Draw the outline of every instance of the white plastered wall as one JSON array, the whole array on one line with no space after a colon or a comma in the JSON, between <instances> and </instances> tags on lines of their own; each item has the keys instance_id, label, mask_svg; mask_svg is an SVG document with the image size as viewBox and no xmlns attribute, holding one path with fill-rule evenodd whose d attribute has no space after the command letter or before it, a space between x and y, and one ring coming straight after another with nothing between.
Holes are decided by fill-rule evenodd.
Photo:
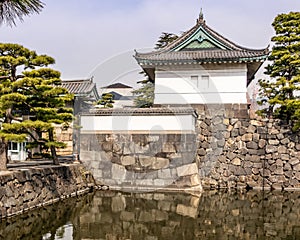
<instances>
[{"instance_id":1,"label":"white plastered wall","mask_svg":"<svg viewBox=\"0 0 300 240\"><path fill-rule=\"evenodd\" d=\"M185 115L145 116L123 116L119 115L113 116L81 116L81 133L84 134L90 133L121 132L125 132L127 131L141 133L148 132L146 133L167 132L195 132L195 116L191 115Z\"/></svg>"},{"instance_id":2,"label":"white plastered wall","mask_svg":"<svg viewBox=\"0 0 300 240\"><path fill-rule=\"evenodd\" d=\"M208 64L206 65L194 65L166 66L156 70L155 89L155 97L154 104L197 104L220 103L247 103L246 92L247 94L247 69L246 64Z\"/></svg>"}]
</instances>

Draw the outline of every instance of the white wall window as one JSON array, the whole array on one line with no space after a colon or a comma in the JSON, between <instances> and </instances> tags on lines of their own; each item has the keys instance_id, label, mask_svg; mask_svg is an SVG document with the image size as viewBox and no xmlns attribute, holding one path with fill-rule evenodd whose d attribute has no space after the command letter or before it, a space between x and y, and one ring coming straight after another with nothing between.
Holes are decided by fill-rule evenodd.
<instances>
[{"instance_id":1,"label":"white wall window","mask_svg":"<svg viewBox=\"0 0 300 240\"><path fill-rule=\"evenodd\" d=\"M191 76L191 81L193 85L197 88L199 87L198 83L199 85L199 80L197 75L193 75L195 76Z\"/></svg>"},{"instance_id":2,"label":"white wall window","mask_svg":"<svg viewBox=\"0 0 300 240\"><path fill-rule=\"evenodd\" d=\"M202 75L200 80L199 83L199 88L205 90L209 88L209 76L207 75Z\"/></svg>"},{"instance_id":3,"label":"white wall window","mask_svg":"<svg viewBox=\"0 0 300 240\"><path fill-rule=\"evenodd\" d=\"M195 75L192 75L191 77L191 81L194 86L201 90L207 90L209 87L209 76L207 75L202 75L200 79L199 76Z\"/></svg>"}]
</instances>

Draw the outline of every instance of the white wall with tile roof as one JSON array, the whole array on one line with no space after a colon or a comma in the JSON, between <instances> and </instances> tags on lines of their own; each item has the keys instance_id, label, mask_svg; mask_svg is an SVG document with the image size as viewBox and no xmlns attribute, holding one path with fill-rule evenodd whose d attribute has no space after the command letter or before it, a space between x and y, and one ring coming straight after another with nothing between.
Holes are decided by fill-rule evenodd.
<instances>
[{"instance_id":1,"label":"white wall with tile roof","mask_svg":"<svg viewBox=\"0 0 300 240\"><path fill-rule=\"evenodd\" d=\"M181 115L151 116L135 116L137 115L129 116L124 116L120 115L112 116L81 116L81 133L86 134L104 132L113 133L124 132L149 133L174 132L178 133L185 132L195 132L195 124L196 120L194 115L190 114L185 115Z\"/></svg>"},{"instance_id":2,"label":"white wall with tile roof","mask_svg":"<svg viewBox=\"0 0 300 240\"><path fill-rule=\"evenodd\" d=\"M177 69L173 67L164 66L164 68L156 71L155 86L155 95L154 104L197 104L220 103L247 103L246 92L247 94L247 69L246 64L228 64L224 65L212 64L214 65L192 66L182 66Z\"/></svg>"}]
</instances>

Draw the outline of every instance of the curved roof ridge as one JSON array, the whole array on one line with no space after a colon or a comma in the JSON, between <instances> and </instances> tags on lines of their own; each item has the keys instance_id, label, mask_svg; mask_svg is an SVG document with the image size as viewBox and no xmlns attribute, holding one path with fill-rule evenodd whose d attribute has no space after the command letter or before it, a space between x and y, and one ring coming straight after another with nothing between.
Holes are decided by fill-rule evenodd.
<instances>
[{"instance_id":1,"label":"curved roof ridge","mask_svg":"<svg viewBox=\"0 0 300 240\"><path fill-rule=\"evenodd\" d=\"M62 80L62 86L66 88L71 93L88 93L92 91L95 86L96 88L96 83L93 82L93 78L90 78L88 79L67 80Z\"/></svg>"},{"instance_id":2,"label":"curved roof ridge","mask_svg":"<svg viewBox=\"0 0 300 240\"><path fill-rule=\"evenodd\" d=\"M179 37L175 40L163 48L159 50L155 50L147 53L142 53L136 52L136 57L147 55L151 55L163 53L170 52L175 48L185 41L191 36L201 27L209 34L211 35L230 49L227 50L231 50L247 51L254 52L262 52L266 54L269 52L269 44L266 48L260 49L253 49L244 47L237 44L225 37L220 34L207 25L205 20L200 18L197 21L196 25L194 26L189 30L185 32Z\"/></svg>"},{"instance_id":3,"label":"curved roof ridge","mask_svg":"<svg viewBox=\"0 0 300 240\"><path fill-rule=\"evenodd\" d=\"M182 35L172 42L168 44L164 47L158 50L154 50L150 52L146 53L142 53L136 52L136 55L146 55L157 54L165 52L172 49L173 48L180 44L183 40L182 37L185 40L193 34L198 28L200 24L199 25L199 21L197 21L197 24L189 30L183 33Z\"/></svg>"},{"instance_id":4,"label":"curved roof ridge","mask_svg":"<svg viewBox=\"0 0 300 240\"><path fill-rule=\"evenodd\" d=\"M259 49L255 49L249 48L239 45L225 37L220 34L204 23L203 25L204 29L210 33L215 37L226 45L230 47L237 48L234 50L248 51L261 52L267 50L268 50L269 45L265 48Z\"/></svg>"},{"instance_id":5,"label":"curved roof ridge","mask_svg":"<svg viewBox=\"0 0 300 240\"><path fill-rule=\"evenodd\" d=\"M185 32L179 37L174 41L169 44L162 49L163 50L171 50L176 47L191 36L192 35L195 33L202 24L203 23L197 20L197 24L189 30ZM203 22L205 22L204 20Z\"/></svg>"}]
</instances>

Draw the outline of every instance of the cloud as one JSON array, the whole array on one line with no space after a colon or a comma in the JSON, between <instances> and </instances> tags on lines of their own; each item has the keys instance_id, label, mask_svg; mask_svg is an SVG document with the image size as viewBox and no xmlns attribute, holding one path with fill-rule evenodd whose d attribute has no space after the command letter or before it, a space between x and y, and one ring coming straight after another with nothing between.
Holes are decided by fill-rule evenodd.
<instances>
[{"instance_id":1,"label":"cloud","mask_svg":"<svg viewBox=\"0 0 300 240\"><path fill-rule=\"evenodd\" d=\"M106 1L90 0L85 2L77 0L44 0L47 5L41 14L26 18L24 23L18 24L17 28L0 27L0 35L3 42L16 42L42 53L49 54L57 60L55 67L62 72L63 78L82 78L89 77L94 70L113 57L126 52L132 53L133 49L152 48L160 35L162 31L177 33L188 30L194 25L202 6L205 17L209 26L233 41L245 47L260 48L265 47L273 34L271 23L278 13L299 9L300 1L288 0L282 1L266 0L262 1L256 0L249 1L231 0L201 0L172 0L118 0ZM106 76L94 76L100 85L105 85ZM134 58L126 58L127 64L130 60L130 67L136 64Z\"/></svg>"}]
</instances>

